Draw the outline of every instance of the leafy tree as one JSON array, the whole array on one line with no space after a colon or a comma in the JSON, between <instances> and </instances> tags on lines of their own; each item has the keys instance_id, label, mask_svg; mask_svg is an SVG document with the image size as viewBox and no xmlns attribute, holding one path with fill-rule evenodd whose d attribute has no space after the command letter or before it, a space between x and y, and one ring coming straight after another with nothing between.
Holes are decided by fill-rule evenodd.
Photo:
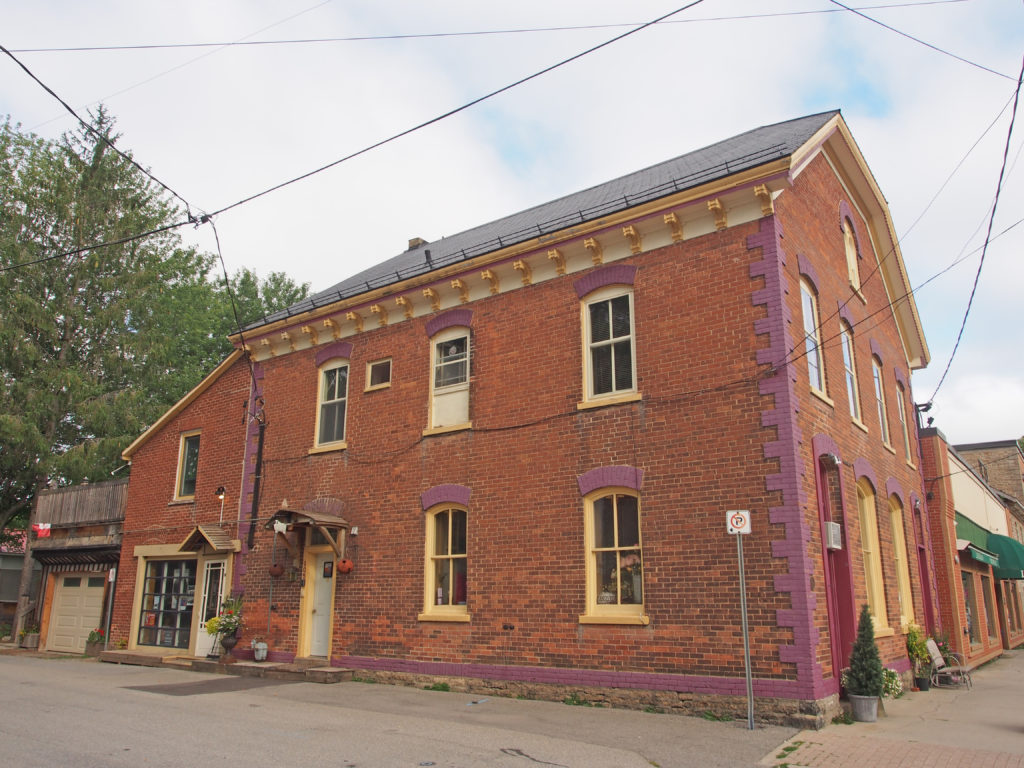
<instances>
[{"instance_id":1,"label":"leafy tree","mask_svg":"<svg viewBox=\"0 0 1024 768\"><path fill-rule=\"evenodd\" d=\"M120 451L231 351L226 337L236 326L224 282L217 284L213 256L183 246L175 228L136 240L63 257L59 254L165 227L185 218L162 189L84 128L51 142L21 131L7 120L0 124L0 402L0 531L17 515L22 525L37 488L104 478L120 464ZM249 270L241 270L232 281L239 294L239 318L243 324L306 296L309 284L297 286L279 272L262 282ZM92 129L115 143L114 121L102 107L93 117Z\"/></svg>"},{"instance_id":2,"label":"leafy tree","mask_svg":"<svg viewBox=\"0 0 1024 768\"><path fill-rule=\"evenodd\" d=\"M867 696L881 696L883 691L884 673L874 635L873 620L866 602L862 607L858 624L857 637L852 646L849 671L845 685L850 694Z\"/></svg>"}]
</instances>

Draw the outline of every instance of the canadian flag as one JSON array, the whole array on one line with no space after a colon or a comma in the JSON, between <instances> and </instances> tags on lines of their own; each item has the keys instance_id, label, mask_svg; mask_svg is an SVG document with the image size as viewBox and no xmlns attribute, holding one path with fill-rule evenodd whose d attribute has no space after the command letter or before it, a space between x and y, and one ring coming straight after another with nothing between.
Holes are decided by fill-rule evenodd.
<instances>
[{"instance_id":1,"label":"canadian flag","mask_svg":"<svg viewBox=\"0 0 1024 768\"><path fill-rule=\"evenodd\" d=\"M51 523L40 523L38 524L33 524L32 527L38 538L50 537L51 531Z\"/></svg>"}]
</instances>

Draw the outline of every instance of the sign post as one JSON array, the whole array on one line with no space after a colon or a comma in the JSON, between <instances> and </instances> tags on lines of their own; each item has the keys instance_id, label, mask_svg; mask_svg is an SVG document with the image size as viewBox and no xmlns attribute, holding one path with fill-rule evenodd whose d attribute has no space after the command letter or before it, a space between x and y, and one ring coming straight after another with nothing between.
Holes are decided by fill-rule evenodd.
<instances>
[{"instance_id":1,"label":"sign post","mask_svg":"<svg viewBox=\"0 0 1024 768\"><path fill-rule=\"evenodd\" d=\"M747 726L750 731L754 729L752 676L750 658L750 649L743 549L743 536L751 533L750 511L746 510L732 510L727 512L727 528L729 535L736 535L738 558L742 628L747 701Z\"/></svg>"}]
</instances>

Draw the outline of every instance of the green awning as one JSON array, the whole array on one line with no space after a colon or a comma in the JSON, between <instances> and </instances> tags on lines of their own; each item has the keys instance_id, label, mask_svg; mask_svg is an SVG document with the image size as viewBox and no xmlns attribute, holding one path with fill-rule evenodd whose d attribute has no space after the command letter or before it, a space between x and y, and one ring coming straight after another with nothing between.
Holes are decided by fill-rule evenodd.
<instances>
[{"instance_id":1,"label":"green awning","mask_svg":"<svg viewBox=\"0 0 1024 768\"><path fill-rule=\"evenodd\" d=\"M998 555L988 550L987 545L991 533L957 511L955 515L957 542L957 550L962 551L967 551L972 558L979 562L995 566L1000 565Z\"/></svg>"},{"instance_id":2,"label":"green awning","mask_svg":"<svg viewBox=\"0 0 1024 768\"><path fill-rule=\"evenodd\" d=\"M997 579L1024 579L1024 545L1009 537L997 534L989 534L986 548L999 556L999 563L994 569L994 574Z\"/></svg>"}]
</instances>

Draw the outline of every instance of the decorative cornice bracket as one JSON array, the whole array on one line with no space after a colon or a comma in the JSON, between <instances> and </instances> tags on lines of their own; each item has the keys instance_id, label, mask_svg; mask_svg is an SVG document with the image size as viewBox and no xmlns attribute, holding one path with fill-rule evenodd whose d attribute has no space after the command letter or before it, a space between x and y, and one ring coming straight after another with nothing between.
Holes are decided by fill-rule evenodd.
<instances>
[{"instance_id":1,"label":"decorative cornice bracket","mask_svg":"<svg viewBox=\"0 0 1024 768\"><path fill-rule=\"evenodd\" d=\"M631 253L635 255L640 253L642 249L642 236L633 224L623 227L622 233L629 241Z\"/></svg>"}]
</instances>

